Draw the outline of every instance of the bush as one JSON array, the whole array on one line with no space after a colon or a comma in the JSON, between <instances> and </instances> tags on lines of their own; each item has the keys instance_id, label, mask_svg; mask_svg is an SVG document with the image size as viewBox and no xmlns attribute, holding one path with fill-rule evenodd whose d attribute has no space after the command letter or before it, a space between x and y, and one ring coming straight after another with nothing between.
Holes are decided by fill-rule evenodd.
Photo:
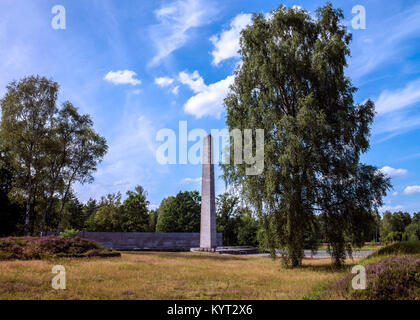
<instances>
[{"instance_id":1,"label":"bush","mask_svg":"<svg viewBox=\"0 0 420 320\"><path fill-rule=\"evenodd\" d=\"M376 252L371 255L372 256L398 255L416 254L420 254L420 241L404 241L406 242L401 242L395 243L380 249Z\"/></svg>"},{"instance_id":2,"label":"bush","mask_svg":"<svg viewBox=\"0 0 420 320\"><path fill-rule=\"evenodd\" d=\"M404 234L404 237L409 241L413 241L420 240L420 223L412 223L406 227Z\"/></svg>"},{"instance_id":3,"label":"bush","mask_svg":"<svg viewBox=\"0 0 420 320\"><path fill-rule=\"evenodd\" d=\"M73 229L66 229L65 231L60 233L60 236L63 237L73 238L78 236L79 230Z\"/></svg>"},{"instance_id":4,"label":"bush","mask_svg":"<svg viewBox=\"0 0 420 320\"><path fill-rule=\"evenodd\" d=\"M322 299L351 299L374 300L420 300L420 255L415 256L403 256L386 258L366 266L366 289L362 290L354 290L352 287L352 279L356 275L349 273L332 285L327 286L326 292L319 297Z\"/></svg>"},{"instance_id":5,"label":"bush","mask_svg":"<svg viewBox=\"0 0 420 320\"><path fill-rule=\"evenodd\" d=\"M403 233L401 232L391 232L382 240L387 243L394 242L402 241Z\"/></svg>"},{"instance_id":6,"label":"bush","mask_svg":"<svg viewBox=\"0 0 420 320\"><path fill-rule=\"evenodd\" d=\"M0 239L0 260L31 260L57 258L70 257L78 258L95 256L100 257L105 257L120 256L120 253L90 240L83 239L76 237L26 237L16 238L11 237Z\"/></svg>"}]
</instances>

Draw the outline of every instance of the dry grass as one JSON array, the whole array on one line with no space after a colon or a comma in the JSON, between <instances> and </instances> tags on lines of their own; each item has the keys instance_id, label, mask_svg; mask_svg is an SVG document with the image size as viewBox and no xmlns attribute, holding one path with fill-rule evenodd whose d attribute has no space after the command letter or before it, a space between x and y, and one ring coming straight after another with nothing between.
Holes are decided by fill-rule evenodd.
<instances>
[{"instance_id":1,"label":"dry grass","mask_svg":"<svg viewBox=\"0 0 420 320\"><path fill-rule=\"evenodd\" d=\"M305 259L302 267L297 269L284 269L279 260L274 261L267 257L253 257L191 253L137 253L131 252L122 254L121 258L93 259L64 259L49 261L0 261L0 299L235 299L299 299L321 283L339 278L342 272L331 270L330 259ZM52 276L51 267L58 264L65 266L67 278L67 290L53 290L51 286ZM356 263L356 259L349 263Z\"/></svg>"}]
</instances>

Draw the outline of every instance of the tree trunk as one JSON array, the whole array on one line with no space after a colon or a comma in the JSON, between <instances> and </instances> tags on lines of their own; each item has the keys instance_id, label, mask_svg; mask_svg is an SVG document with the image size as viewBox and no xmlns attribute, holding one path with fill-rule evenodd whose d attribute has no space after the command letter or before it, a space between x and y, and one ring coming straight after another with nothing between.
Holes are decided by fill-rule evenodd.
<instances>
[{"instance_id":1,"label":"tree trunk","mask_svg":"<svg viewBox=\"0 0 420 320\"><path fill-rule=\"evenodd\" d=\"M61 225L63 216L63 212L67 197L71 186L72 180L72 178L68 183L66 191L62 199L62 202L59 214L59 222L57 228L56 235L59 235Z\"/></svg>"},{"instance_id":2,"label":"tree trunk","mask_svg":"<svg viewBox=\"0 0 420 320\"><path fill-rule=\"evenodd\" d=\"M39 231L39 236L41 236L44 226L46 218L48 212L51 208L54 199L53 197L56 184L59 178L59 173L60 173L63 166L64 165L60 165L57 169L55 176L53 180L52 187L50 194L50 199L48 204L43 213L42 221L40 230Z\"/></svg>"},{"instance_id":3,"label":"tree trunk","mask_svg":"<svg viewBox=\"0 0 420 320\"><path fill-rule=\"evenodd\" d=\"M42 234L46 218L46 216L48 212L51 208L53 201L53 197L50 197L50 199L47 206L44 210L42 220L41 225L38 236L42 236Z\"/></svg>"},{"instance_id":4,"label":"tree trunk","mask_svg":"<svg viewBox=\"0 0 420 320\"><path fill-rule=\"evenodd\" d=\"M30 221L31 203L31 197L29 196L26 203L25 221L25 231L24 231L26 236L30 235L29 234L29 225Z\"/></svg>"},{"instance_id":5,"label":"tree trunk","mask_svg":"<svg viewBox=\"0 0 420 320\"><path fill-rule=\"evenodd\" d=\"M31 208L32 194L32 181L33 180L29 179L29 187L27 200L26 204L25 221L25 235L27 236L29 235L29 231L30 217L32 206Z\"/></svg>"}]
</instances>

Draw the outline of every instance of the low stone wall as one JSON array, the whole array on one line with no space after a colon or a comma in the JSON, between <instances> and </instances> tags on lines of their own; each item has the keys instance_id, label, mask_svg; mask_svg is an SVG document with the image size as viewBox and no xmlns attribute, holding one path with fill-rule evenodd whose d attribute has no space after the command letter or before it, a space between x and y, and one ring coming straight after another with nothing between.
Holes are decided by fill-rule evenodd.
<instances>
[{"instance_id":1,"label":"low stone wall","mask_svg":"<svg viewBox=\"0 0 420 320\"><path fill-rule=\"evenodd\" d=\"M189 250L192 248L200 247L200 233L166 233L124 232L79 232L79 238L89 239L116 250ZM223 246L222 233L217 233L217 240L218 246Z\"/></svg>"}]
</instances>

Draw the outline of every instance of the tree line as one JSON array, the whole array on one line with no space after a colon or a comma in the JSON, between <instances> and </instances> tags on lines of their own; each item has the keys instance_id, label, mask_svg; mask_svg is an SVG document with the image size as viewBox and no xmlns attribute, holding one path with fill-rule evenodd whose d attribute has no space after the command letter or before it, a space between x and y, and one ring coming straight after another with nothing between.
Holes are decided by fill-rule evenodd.
<instances>
[{"instance_id":1,"label":"tree line","mask_svg":"<svg viewBox=\"0 0 420 320\"><path fill-rule=\"evenodd\" d=\"M79 231L102 232L200 232L201 198L198 191L180 191L177 195L168 197L162 200L159 208L149 209L150 203L147 199L147 193L142 186L138 186L132 191L127 191L125 201L120 193L108 194L98 201L90 199L85 203L81 203L74 194L70 193L64 206L58 198L52 206L46 222L47 231L53 232L57 224L61 220L61 231L71 230L75 232ZM223 244L229 246L252 246L257 247L264 243L264 232L263 223L247 204L245 200L226 191L216 197L217 231L223 233ZM411 215L406 212L395 212L385 211L382 216L372 213L362 226L364 230L360 239L361 243L370 242L378 242L385 243L406 240L420 240L420 212ZM2 167L0 174L0 236L15 235L22 234L25 215L24 207L10 201L7 195L7 187L12 175ZM316 250L321 244L328 242L324 231L326 222L321 215L317 215L314 223L316 232L305 234L303 248Z\"/></svg>"},{"instance_id":2,"label":"tree line","mask_svg":"<svg viewBox=\"0 0 420 320\"><path fill-rule=\"evenodd\" d=\"M402 241L413 241L420 240L420 212L415 213L411 216L409 213L400 211L394 212L387 211L383 213L383 216L379 224L380 236L381 241L385 243L391 242Z\"/></svg>"}]
</instances>

